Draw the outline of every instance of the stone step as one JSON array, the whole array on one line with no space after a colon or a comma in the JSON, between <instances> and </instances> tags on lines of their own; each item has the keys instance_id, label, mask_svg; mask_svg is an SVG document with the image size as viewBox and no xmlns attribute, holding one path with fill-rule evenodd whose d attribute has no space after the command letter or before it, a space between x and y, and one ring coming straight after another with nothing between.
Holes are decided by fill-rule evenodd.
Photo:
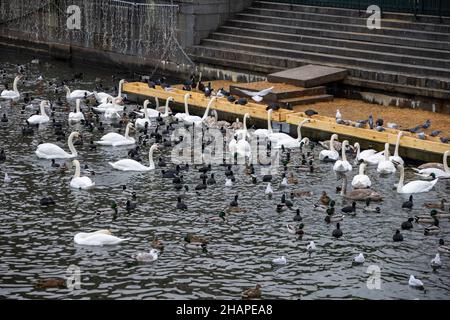
<instances>
[{"instance_id":1,"label":"stone step","mask_svg":"<svg viewBox=\"0 0 450 320\"><path fill-rule=\"evenodd\" d=\"M303 35L290 34L279 32L275 32L246 28L241 28L229 26L222 26L216 31L218 33L230 35L245 36L257 38L274 39L294 43L303 43L324 45L342 48L347 48L359 50L366 50L376 52L388 52L394 54L407 55L439 59L448 59L450 56L450 51L429 49L379 43L375 43L355 40L338 39Z\"/></svg>"},{"instance_id":2,"label":"stone step","mask_svg":"<svg viewBox=\"0 0 450 320\"><path fill-rule=\"evenodd\" d=\"M245 51L240 51L214 47L195 46L189 49L189 53L194 61L227 67L235 67L243 66L245 70L253 70L253 64L259 72L268 74L291 68L302 66L314 62L297 59L284 58ZM392 73L381 70L375 70L358 68L354 66L340 66L348 69L349 74L348 78L357 79L362 83L365 81L370 81L382 84L378 86L380 90L384 86L387 91L395 92L397 87L401 87L403 93L413 94L426 93L430 96L440 98L447 94L450 98L450 79L436 79L394 72Z\"/></svg>"},{"instance_id":3,"label":"stone step","mask_svg":"<svg viewBox=\"0 0 450 320\"><path fill-rule=\"evenodd\" d=\"M219 47L228 49L258 53L267 55L297 59L302 60L309 60L313 64L323 64L338 67L356 66L362 68L381 70L419 75L424 76L429 76L446 78L450 79L450 69L426 67L418 67L414 65L365 59L353 57L346 57L337 55L312 52L303 52L295 50L291 50L280 48L275 48L258 45L239 43L209 39L204 39L201 44L210 47Z\"/></svg>"},{"instance_id":4,"label":"stone step","mask_svg":"<svg viewBox=\"0 0 450 320\"><path fill-rule=\"evenodd\" d=\"M292 26L314 28L319 29L358 33L365 34L370 34L381 35L399 38L420 39L430 41L446 42L450 46L450 34L413 30L390 28L384 27L380 29L369 30L366 25L338 24L329 22L313 20L303 20L280 17L266 16L254 14L240 13L236 15L236 19L243 20L249 22L253 21L262 23L277 24Z\"/></svg>"},{"instance_id":5,"label":"stone step","mask_svg":"<svg viewBox=\"0 0 450 320\"><path fill-rule=\"evenodd\" d=\"M296 106L310 104L321 102L333 101L334 98L333 95L323 94L324 95L319 95L303 97L293 98L287 99L283 99L278 102L282 103L289 103L293 106Z\"/></svg>"},{"instance_id":6,"label":"stone step","mask_svg":"<svg viewBox=\"0 0 450 320\"><path fill-rule=\"evenodd\" d=\"M352 9L317 6L312 6L297 4L282 3L267 1L254 1L251 6L254 7L276 10L283 10L301 12L322 14L335 15L346 17L359 17L362 15L366 15L365 10ZM418 15L416 19L413 14L407 13L401 13L391 12L383 10L382 18L385 19L414 22L437 24L446 25L450 25L450 17L442 17L427 15Z\"/></svg>"},{"instance_id":7,"label":"stone step","mask_svg":"<svg viewBox=\"0 0 450 320\"><path fill-rule=\"evenodd\" d=\"M328 54L332 54L349 57L360 58L371 60L393 62L403 64L412 64L416 66L423 66L441 68L450 68L450 60L446 59L440 59L420 57L403 54L397 54L385 52L375 52L373 51L348 48L337 47L329 45L310 44L305 42L282 41L277 38L261 38L226 34L217 32L210 35L209 39L231 42L237 43L250 44L275 48L282 48L291 50L295 50L303 52L311 52ZM450 51L446 57L450 59Z\"/></svg>"},{"instance_id":8,"label":"stone step","mask_svg":"<svg viewBox=\"0 0 450 320\"><path fill-rule=\"evenodd\" d=\"M349 32L321 29L306 27L291 26L282 24L264 23L260 22L231 19L227 22L226 26L232 26L230 27L253 29L261 31L276 32L301 36L329 38L358 41L364 41L370 43L385 44L423 48L438 50L450 51L450 44L447 42L439 42L420 39L400 38L374 34L366 34L353 32Z\"/></svg>"},{"instance_id":9,"label":"stone step","mask_svg":"<svg viewBox=\"0 0 450 320\"><path fill-rule=\"evenodd\" d=\"M277 9L271 8L250 7L244 12L246 13L256 15L269 16L287 18L301 20L329 22L335 24L348 24L366 27L368 14L364 13L364 15L356 17L350 16L344 16L336 14L320 13L316 13ZM422 31L450 34L450 25L437 24L433 23L424 23L409 21L405 21L392 19L392 20L382 17L381 24L381 28L391 28Z\"/></svg>"}]
</instances>

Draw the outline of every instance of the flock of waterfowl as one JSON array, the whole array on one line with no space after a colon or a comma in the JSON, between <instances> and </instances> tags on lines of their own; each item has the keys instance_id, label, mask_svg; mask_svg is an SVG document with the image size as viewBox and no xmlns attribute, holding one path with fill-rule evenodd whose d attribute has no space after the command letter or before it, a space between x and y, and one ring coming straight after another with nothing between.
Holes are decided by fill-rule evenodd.
<instances>
[{"instance_id":1,"label":"flock of waterfowl","mask_svg":"<svg viewBox=\"0 0 450 320\"><path fill-rule=\"evenodd\" d=\"M200 86L191 81L183 87L186 91L184 113L172 113L170 106L171 98L161 107L156 97L154 110L149 100L145 101L141 109L130 109L124 103L122 92L123 79L119 83L117 95L104 92L81 90L71 90L65 83L61 86L66 93L56 102L31 100L29 96L22 96L18 87L22 74L14 79L13 90L3 90L0 97L11 101L13 109L21 113L25 124L22 130L22 135L33 135L37 125L55 129L55 141L61 141L64 136L62 128L75 123L81 123L83 130L105 132L104 123L111 123L111 132L105 133L100 140L90 142L90 152L96 152L97 147L114 148L125 146L130 147L129 158L108 163L113 170L143 172L153 171L172 181L174 189L179 191L176 208L180 210L188 210L189 204L184 194L190 187L183 182L187 174L199 175L199 184L194 187L197 192L209 188L227 188L231 191L236 180L237 166L233 163L239 158L247 160L258 155L248 140L257 139L257 146L264 146L268 153L273 151L279 157L282 169L280 173L268 172L258 174L253 163L245 162L244 177L253 185L264 184L266 197L273 200L275 188L282 191L281 201L273 207L279 213L295 212L291 223L287 224L285 231L301 239L306 232L301 208L295 208L294 199L299 197L310 198L315 195L309 190L294 189L299 183L297 175L303 172L313 172L317 161L331 162L330 171L334 171L342 180L342 186L337 188L337 192L344 198L352 201L352 205L337 209L336 202L325 191L314 205L313 210L322 213L325 223L336 224L331 237L338 238L352 231L341 229L341 222L358 213L377 214L384 212L380 204L374 206L372 202L382 202L383 196L375 190L367 170L372 167L381 176L391 175L399 171L399 181L395 188L398 193L411 194L410 199L400 207L410 209L415 205L413 194L431 191L441 180L450 178L450 172L447 161L450 151L445 152L442 163L428 163L414 169L420 180L405 182L405 162L399 155L399 143L403 133L399 133L394 155L389 154L389 143L382 152L371 149L362 151L358 142L351 146L347 140L340 142L337 134L333 134L330 140L316 143L301 135L301 127L308 119L298 124L298 134L296 138L281 132L274 132L271 124L272 108L268 107L267 129L248 130L247 124L250 114L233 123L219 120L213 105L216 99L227 99L229 94L223 89L216 93L208 86L201 87L211 101L202 117L191 115L189 111L189 90ZM168 150L183 142L183 138L173 134L178 127L201 129L202 150L192 151L202 153L204 147L214 143L207 135L208 130L217 129L225 133L225 148L232 161L220 163L204 163L200 165L178 164L172 168L161 158L156 162L153 155L161 149ZM76 143L82 141L82 132L72 131L66 140L69 153L52 141L40 143L34 153L40 159L50 160L53 166L68 171L67 165L56 163L57 159L73 159L74 174L69 186L74 189L95 190L95 182L87 175L82 176L81 156L76 149ZM427 225L424 229L424 235L435 235L441 232L438 220L450 218L450 213L445 198L439 203L424 203L424 211L432 209L430 213L410 218L399 226L392 237L393 241L402 241L408 237L399 231L414 228L414 222ZM75 233L73 241L78 245L95 246L117 245L130 239L117 237L107 229ZM239 205L239 195L235 195L226 209L207 219L227 223L230 214L258 214ZM154 239L148 252L137 252L134 257L138 262L151 262L157 260L164 246L162 240ZM209 241L200 235L189 233L183 238L187 249L206 250ZM435 257L431 261L431 268L436 269L442 266L440 254L450 254L450 247L441 238L436 247ZM63 107L68 104L75 109L67 114L67 123L55 122L54 112L57 107ZM218 185L213 167L226 165L224 186ZM261 296L261 285L243 292L243 298L257 298ZM311 240L304 249L310 254L321 249ZM161 87L170 92L170 86L162 79L148 85ZM136 193L126 203L126 210L133 210L136 206ZM409 285L421 288L425 285L410 274ZM273 259L273 264L282 265L290 262L284 255ZM347 190L347 177L356 168L358 172L353 177L351 183L353 190ZM362 264L366 261L362 251L353 260L353 264ZM50 197L45 197L40 200L43 206L53 205L56 201ZM32 109L37 102L40 110L29 117L25 116L26 111ZM0 163L8 158L8 150L0 149ZM147 157L141 157L142 150L149 145ZM313 150L319 145L323 147L317 157ZM11 183L11 177L5 172L4 183ZM293 157L299 160L300 165L293 165ZM3 113L2 122L8 122L7 116ZM112 207L117 213L117 203ZM364 202L362 207L356 202ZM132 137L132 130L137 133Z\"/></svg>"}]
</instances>

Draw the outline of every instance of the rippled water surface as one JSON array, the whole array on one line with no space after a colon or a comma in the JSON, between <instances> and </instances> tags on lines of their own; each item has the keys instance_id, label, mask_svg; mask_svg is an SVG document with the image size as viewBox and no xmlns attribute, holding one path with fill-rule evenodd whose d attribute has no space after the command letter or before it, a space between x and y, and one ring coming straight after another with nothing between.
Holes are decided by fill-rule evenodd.
<instances>
[{"instance_id":1,"label":"rippled water surface","mask_svg":"<svg viewBox=\"0 0 450 320\"><path fill-rule=\"evenodd\" d=\"M127 173L111 170L108 162L127 157L128 148L98 148L92 152L87 142L100 138L103 133L86 131L81 125L68 126L65 108L56 108L55 119L64 123L64 131L82 130L85 142L84 146L77 146L79 161L95 171L95 189L90 191L75 191L68 188L73 171L61 175L47 160L39 160L33 153L40 142L57 142L51 125L43 126L30 137L22 136L21 129L23 123L38 107L21 114L22 101L14 105L2 100L0 112L8 115L9 122L0 124L0 147L5 149L8 158L0 164L1 175L0 190L0 296L14 299L59 298L90 299L171 299L177 298L198 299L210 298L239 299L244 289L260 284L265 299L335 299L449 299L450 270L447 256L442 255L443 268L433 273L429 262L437 252L438 239L442 237L449 242L449 222L441 219L441 234L437 236L423 236L423 226L415 224L413 231L404 231L405 242L392 243L393 232L409 217L430 212L421 205L426 201L437 202L449 195L449 184L441 180L433 191L415 196L415 205L413 211L401 210L401 203L407 199L391 189L399 176L380 177L372 167L368 171L375 189L385 197L380 214L364 213L359 209L355 217L347 216L341 224L345 236L338 240L331 236L334 225L324 223L324 214L311 209L324 190L337 200L337 208L351 204L334 192L340 183L332 171L332 164L319 163L316 159L314 173L296 172L300 184L282 191L278 188L280 176L273 182L275 193L272 201L264 197L265 183L253 184L241 167L234 167L236 182L232 189L225 187L224 166L213 167L218 184L198 194L193 189L199 182L199 172L193 169L183 175L190 189L185 200L188 211L176 210L177 193L169 179L163 179L159 168L151 173ZM84 80L74 82L73 87L93 90L95 78L102 78L105 85L110 86L112 70L102 70L42 60L40 65L26 64L26 80L18 85L20 90L40 99L64 96L62 92L55 94L48 83L71 79L75 73L84 72ZM283 193L291 189L311 190L315 195L311 198L296 198L293 204L301 209L306 234L301 241L287 232L286 224L292 222L294 211L276 213L275 208ZM112 247L86 247L74 245L73 234L82 231L92 231L108 227L116 236L132 238L128 242ZM66 289L35 289L38 278L64 277L70 264L81 268L81 288L73 291ZM165 248L157 261L149 264L136 264L132 257L136 252L149 250L151 239L156 235L165 242ZM240 195L239 206L249 209L247 213L231 214L228 223L207 222L207 218L226 208L236 192ZM16 70L15 64L29 62L31 57L5 53L0 56L0 68L8 72L1 82L11 84ZM185 250L183 238L187 232L203 236L210 241L207 253ZM128 214L121 208L115 220L109 205L113 201L124 202L132 190L138 193L137 209ZM377 265L381 270L381 290L369 290L366 285L368 265ZM410 273L425 282L426 291L415 290L407 285ZM44 208L39 205L40 198L50 194L57 202L56 207ZM367 259L363 266L352 266L352 259L362 251ZM286 266L274 266L271 260L282 255L287 258ZM306 251L306 245L312 240L316 241L317 251L310 256ZM12 177L12 183L3 183L4 171ZM38 85L35 80L41 73L45 80L44 85ZM164 149L158 152L169 160L170 150ZM408 167L405 180L412 180L414 176ZM67 151L66 140L57 143ZM293 162L298 163L298 155L292 154ZM141 151L145 160L148 146ZM355 167L348 180L357 172ZM321 148L314 149L316 157ZM121 191L124 183L128 191ZM113 130L109 125L104 132Z\"/></svg>"}]
</instances>

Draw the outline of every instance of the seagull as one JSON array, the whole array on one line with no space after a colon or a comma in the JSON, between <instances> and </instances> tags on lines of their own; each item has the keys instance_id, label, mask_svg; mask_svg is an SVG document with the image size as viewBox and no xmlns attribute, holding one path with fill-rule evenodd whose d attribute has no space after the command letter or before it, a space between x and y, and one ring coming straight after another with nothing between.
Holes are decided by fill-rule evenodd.
<instances>
[{"instance_id":1,"label":"seagull","mask_svg":"<svg viewBox=\"0 0 450 320\"><path fill-rule=\"evenodd\" d=\"M263 97L272 92L272 91L274 87L270 87L272 88L265 89L258 92L250 91L241 89L237 89L239 90L245 94L251 97L252 97L253 100L257 102L261 102L263 99Z\"/></svg>"},{"instance_id":2,"label":"seagull","mask_svg":"<svg viewBox=\"0 0 450 320\"><path fill-rule=\"evenodd\" d=\"M342 116L339 109L337 109L335 118L338 119L342 119Z\"/></svg>"},{"instance_id":3,"label":"seagull","mask_svg":"<svg viewBox=\"0 0 450 320\"><path fill-rule=\"evenodd\" d=\"M270 197L272 197L273 193L273 190L271 186L271 183L269 182L266 188L265 193L267 195Z\"/></svg>"},{"instance_id":4,"label":"seagull","mask_svg":"<svg viewBox=\"0 0 450 320\"><path fill-rule=\"evenodd\" d=\"M424 288L423 283L421 280L417 279L412 275L410 275L409 282L408 282L410 286L420 289L422 289Z\"/></svg>"},{"instance_id":5,"label":"seagull","mask_svg":"<svg viewBox=\"0 0 450 320\"><path fill-rule=\"evenodd\" d=\"M435 257L435 258L432 259L430 264L433 269L436 269L441 268L442 264L441 262L440 255L438 252Z\"/></svg>"},{"instance_id":6,"label":"seagull","mask_svg":"<svg viewBox=\"0 0 450 320\"><path fill-rule=\"evenodd\" d=\"M354 257L353 262L355 264L360 265L364 263L365 261L365 257L364 259L363 253L360 253L358 256Z\"/></svg>"},{"instance_id":7,"label":"seagull","mask_svg":"<svg viewBox=\"0 0 450 320\"><path fill-rule=\"evenodd\" d=\"M5 172L4 181L6 183L10 183L12 180L9 175Z\"/></svg>"},{"instance_id":8,"label":"seagull","mask_svg":"<svg viewBox=\"0 0 450 320\"><path fill-rule=\"evenodd\" d=\"M315 241L310 241L310 243L308 244L306 248L309 253L310 251L310 253L316 250L316 246L314 242Z\"/></svg>"},{"instance_id":9,"label":"seagull","mask_svg":"<svg viewBox=\"0 0 450 320\"><path fill-rule=\"evenodd\" d=\"M155 249L151 249L150 252L139 252L135 257L136 260L142 262L152 262L157 260L158 258L158 251Z\"/></svg>"},{"instance_id":10,"label":"seagull","mask_svg":"<svg viewBox=\"0 0 450 320\"><path fill-rule=\"evenodd\" d=\"M285 265L287 262L286 258L283 256L281 256L281 257L273 259L272 261L274 264L281 265Z\"/></svg>"}]
</instances>

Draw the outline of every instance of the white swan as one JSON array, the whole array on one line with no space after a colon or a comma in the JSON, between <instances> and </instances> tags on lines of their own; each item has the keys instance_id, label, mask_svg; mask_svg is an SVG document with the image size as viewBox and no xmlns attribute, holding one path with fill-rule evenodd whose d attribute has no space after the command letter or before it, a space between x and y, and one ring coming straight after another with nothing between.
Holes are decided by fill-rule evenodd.
<instances>
[{"instance_id":1,"label":"white swan","mask_svg":"<svg viewBox=\"0 0 450 320\"><path fill-rule=\"evenodd\" d=\"M129 136L130 129L134 129L132 123L128 123L126 129L125 134L124 136L114 132L109 133L103 136L100 140L95 142L97 144L107 146L117 146L130 145L135 144L135 139Z\"/></svg>"},{"instance_id":2,"label":"white swan","mask_svg":"<svg viewBox=\"0 0 450 320\"><path fill-rule=\"evenodd\" d=\"M70 187L76 189L81 189L86 190L96 185L94 184L90 178L86 176L82 177L80 175L80 164L78 160L73 160L72 162L75 167L75 173L73 177L70 182Z\"/></svg>"},{"instance_id":3,"label":"white swan","mask_svg":"<svg viewBox=\"0 0 450 320\"><path fill-rule=\"evenodd\" d=\"M353 180L352 181L352 187L358 189L362 189L371 187L371 181L369 177L364 173L366 166L366 164L361 162L359 170L359 174L354 176Z\"/></svg>"},{"instance_id":4,"label":"white swan","mask_svg":"<svg viewBox=\"0 0 450 320\"><path fill-rule=\"evenodd\" d=\"M397 138L394 154L393 156L389 157L389 160L393 162L395 162L399 164L404 165L404 161L403 160L399 155L399 150L400 140L403 135L403 132L401 131L399 131Z\"/></svg>"},{"instance_id":5,"label":"white swan","mask_svg":"<svg viewBox=\"0 0 450 320\"><path fill-rule=\"evenodd\" d=\"M337 151L335 150L334 145L334 141L338 139L338 135L337 134L333 134L331 137L330 142L330 150L322 150L319 155L319 160L324 161L335 161L339 159L339 155Z\"/></svg>"},{"instance_id":6,"label":"white swan","mask_svg":"<svg viewBox=\"0 0 450 320\"><path fill-rule=\"evenodd\" d=\"M123 239L112 235L111 231L107 230L98 230L98 231L87 233L83 232L77 233L74 237L74 242L79 245L98 246L111 245L115 245L130 239Z\"/></svg>"},{"instance_id":7,"label":"white swan","mask_svg":"<svg viewBox=\"0 0 450 320\"><path fill-rule=\"evenodd\" d=\"M108 113L119 112L123 112L124 110L124 106L116 104L113 99L114 98L108 97L107 100L96 107L93 107L92 109L97 112L101 113L110 112Z\"/></svg>"},{"instance_id":8,"label":"white swan","mask_svg":"<svg viewBox=\"0 0 450 320\"><path fill-rule=\"evenodd\" d=\"M248 134L247 125L247 119L250 118L250 114L248 113L246 113L243 118L243 129L241 129L235 130L234 136L235 135L239 138L237 139L242 139L244 134L246 135Z\"/></svg>"},{"instance_id":9,"label":"white swan","mask_svg":"<svg viewBox=\"0 0 450 320\"><path fill-rule=\"evenodd\" d=\"M334 165L333 168L334 171L339 172L345 172L352 171L352 165L347 161L346 154L346 148L349 144L349 143L346 139L342 144L342 160L337 160Z\"/></svg>"},{"instance_id":10,"label":"white swan","mask_svg":"<svg viewBox=\"0 0 450 320\"><path fill-rule=\"evenodd\" d=\"M400 193L404 193L408 194L417 193L427 192L431 190L434 186L437 183L438 179L436 179L432 181L424 181L420 180L412 181L404 185L404 168L402 165L398 165L398 167L400 171L400 179L397 188L397 192Z\"/></svg>"},{"instance_id":11,"label":"white swan","mask_svg":"<svg viewBox=\"0 0 450 320\"><path fill-rule=\"evenodd\" d=\"M298 135L297 139L290 139L292 138L278 140L274 148L277 149L281 148L283 146L289 149L300 148L302 140L301 128L306 122L310 122L310 119L305 119L299 123L297 129L297 135ZM309 139L304 141L304 142L308 141L309 144Z\"/></svg>"},{"instance_id":12,"label":"white swan","mask_svg":"<svg viewBox=\"0 0 450 320\"><path fill-rule=\"evenodd\" d=\"M110 165L115 169L122 171L137 171L141 172L146 171L150 171L155 169L155 166L153 158L153 154L154 150L157 150L158 146L157 144L153 144L150 149L149 152L149 166L147 167L136 161L131 159L123 159L113 163L114 162L109 162Z\"/></svg>"},{"instance_id":13,"label":"white swan","mask_svg":"<svg viewBox=\"0 0 450 320\"><path fill-rule=\"evenodd\" d=\"M387 143L385 144L384 159L379 161L377 168L377 172L381 174L391 174L396 172L396 170L395 166L389 159L389 144Z\"/></svg>"},{"instance_id":14,"label":"white swan","mask_svg":"<svg viewBox=\"0 0 450 320\"><path fill-rule=\"evenodd\" d=\"M135 121L135 126L138 128L144 128L147 122L149 127L151 124L148 113L148 109L147 107L150 102L149 100L145 100L143 106L143 115L144 117Z\"/></svg>"},{"instance_id":15,"label":"white swan","mask_svg":"<svg viewBox=\"0 0 450 320\"><path fill-rule=\"evenodd\" d=\"M184 120L185 117L189 116L188 100L191 96L191 94L187 93L184 97L184 102L185 112L183 113L177 113L174 117L181 121Z\"/></svg>"},{"instance_id":16,"label":"white swan","mask_svg":"<svg viewBox=\"0 0 450 320\"><path fill-rule=\"evenodd\" d=\"M159 116L163 118L167 118L171 113L169 111L169 103L172 101L174 101L174 99L173 97L169 97L166 99L165 108L164 114L160 114L160 113L157 109L156 111L159 113L155 116L157 117ZM156 109L160 108L159 107L159 102L158 98L155 98L157 102L157 104ZM150 114L149 117L153 117L154 116ZM150 109L148 110L152 110L154 109Z\"/></svg>"},{"instance_id":17,"label":"white swan","mask_svg":"<svg viewBox=\"0 0 450 320\"><path fill-rule=\"evenodd\" d=\"M373 156L377 153L377 151L373 149L369 149L362 151L361 152L360 145L357 141L354 145L357 151L357 154L356 159L359 161L365 161L369 158Z\"/></svg>"},{"instance_id":18,"label":"white swan","mask_svg":"<svg viewBox=\"0 0 450 320\"><path fill-rule=\"evenodd\" d=\"M427 168L419 170L418 169L414 169L417 173L419 175L425 178L430 176L433 172L436 178L450 178L450 171L448 165L447 158L450 154L450 151L446 151L444 154L443 159L443 164L444 170L443 170L436 168Z\"/></svg>"},{"instance_id":19,"label":"white swan","mask_svg":"<svg viewBox=\"0 0 450 320\"><path fill-rule=\"evenodd\" d=\"M45 143L38 145L38 146L35 152L39 158L50 159L61 159L72 158L77 156L77 152L74 147L73 142L73 138L79 136L79 132L72 132L68 138L68 147L72 154L66 153L63 149L56 145L51 143Z\"/></svg>"},{"instance_id":20,"label":"white swan","mask_svg":"<svg viewBox=\"0 0 450 320\"><path fill-rule=\"evenodd\" d=\"M2 97L0 98L7 99L16 100L20 98L20 93L18 90L17 85L18 81L22 78L22 75L19 75L15 77L13 84L13 90L3 90L0 95Z\"/></svg>"},{"instance_id":21,"label":"white swan","mask_svg":"<svg viewBox=\"0 0 450 320\"><path fill-rule=\"evenodd\" d=\"M66 99L68 100L83 99L87 97L92 95L93 93L89 91L85 90L77 90L71 91L67 85L64 85L64 89L66 90Z\"/></svg>"},{"instance_id":22,"label":"white swan","mask_svg":"<svg viewBox=\"0 0 450 320\"><path fill-rule=\"evenodd\" d=\"M228 148L229 152L233 155L236 153L237 149L236 150L237 146L237 140L235 136L233 136L233 137L230 142L229 141Z\"/></svg>"},{"instance_id":23,"label":"white swan","mask_svg":"<svg viewBox=\"0 0 450 320\"><path fill-rule=\"evenodd\" d=\"M268 122L268 127L269 131L268 138L272 143L277 144L279 140L280 141L283 140L286 144L288 140L292 140L293 143L296 139L289 135L285 133L279 132L274 133L272 127L271 121ZM270 116L269 117L271 120L273 110L271 109L269 109Z\"/></svg>"},{"instance_id":24,"label":"white swan","mask_svg":"<svg viewBox=\"0 0 450 320\"><path fill-rule=\"evenodd\" d=\"M198 116L188 116L184 117L183 121L187 124L193 125L200 126L207 117L209 113L209 111L212 105L217 98L218 97L212 97L209 102L206 109L204 114L202 118L201 118Z\"/></svg>"},{"instance_id":25,"label":"white swan","mask_svg":"<svg viewBox=\"0 0 450 320\"><path fill-rule=\"evenodd\" d=\"M244 157L249 157L250 159L252 152L251 147L249 143L246 139L247 139L247 133L244 133L241 139L237 142L236 147L236 152L239 156Z\"/></svg>"},{"instance_id":26,"label":"white swan","mask_svg":"<svg viewBox=\"0 0 450 320\"><path fill-rule=\"evenodd\" d=\"M267 129L258 129L253 132L253 136L254 135L260 138L268 138L269 134L272 133L271 130L271 122L273 110L271 109L270 108L267 112L267 117L268 115L267 122Z\"/></svg>"},{"instance_id":27,"label":"white swan","mask_svg":"<svg viewBox=\"0 0 450 320\"><path fill-rule=\"evenodd\" d=\"M95 91L93 93L98 103L103 103L107 102L108 98L110 98L112 102L113 101L118 104L120 104L123 102L122 93L122 88L124 83L127 83L127 81L123 79L119 81L118 93L118 97L114 97L108 93L102 92L99 93Z\"/></svg>"},{"instance_id":28,"label":"white swan","mask_svg":"<svg viewBox=\"0 0 450 320\"><path fill-rule=\"evenodd\" d=\"M85 119L83 113L81 112L80 105L80 99L76 99L76 112L70 112L69 115L69 122L80 122L80 121Z\"/></svg>"},{"instance_id":29,"label":"white swan","mask_svg":"<svg viewBox=\"0 0 450 320\"><path fill-rule=\"evenodd\" d=\"M37 124L41 124L49 122L50 119L49 118L45 111L45 107L47 106L47 108L50 104L48 100L42 100L40 104L40 115L33 115L27 119L28 123L33 125Z\"/></svg>"}]
</instances>

